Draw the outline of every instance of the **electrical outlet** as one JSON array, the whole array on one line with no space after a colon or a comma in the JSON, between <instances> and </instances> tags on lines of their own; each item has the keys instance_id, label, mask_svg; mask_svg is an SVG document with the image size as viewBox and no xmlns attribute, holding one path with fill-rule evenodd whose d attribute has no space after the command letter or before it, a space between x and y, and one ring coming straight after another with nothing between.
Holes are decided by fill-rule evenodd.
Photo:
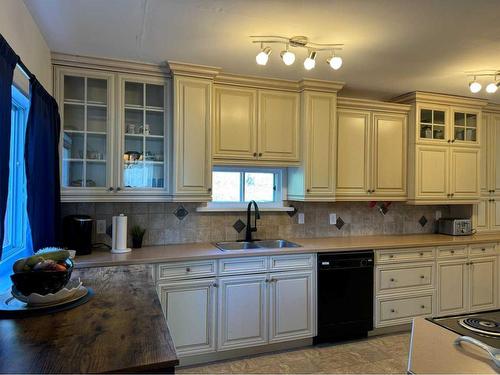
<instances>
[{"instance_id":1,"label":"electrical outlet","mask_svg":"<svg viewBox=\"0 0 500 375\"><path fill-rule=\"evenodd\" d=\"M337 218L336 213L330 213L329 216L329 221L330 225L335 225L337 221Z\"/></svg>"},{"instance_id":2,"label":"electrical outlet","mask_svg":"<svg viewBox=\"0 0 500 375\"><path fill-rule=\"evenodd\" d=\"M440 210L436 210L435 213L435 219L438 220L442 217L442 214Z\"/></svg>"},{"instance_id":3,"label":"electrical outlet","mask_svg":"<svg viewBox=\"0 0 500 375\"><path fill-rule=\"evenodd\" d=\"M304 224L305 222L305 220L304 213L298 213L298 224Z\"/></svg>"},{"instance_id":4,"label":"electrical outlet","mask_svg":"<svg viewBox=\"0 0 500 375\"><path fill-rule=\"evenodd\" d=\"M96 230L97 234L105 234L106 232L106 220L97 220L96 223Z\"/></svg>"}]
</instances>

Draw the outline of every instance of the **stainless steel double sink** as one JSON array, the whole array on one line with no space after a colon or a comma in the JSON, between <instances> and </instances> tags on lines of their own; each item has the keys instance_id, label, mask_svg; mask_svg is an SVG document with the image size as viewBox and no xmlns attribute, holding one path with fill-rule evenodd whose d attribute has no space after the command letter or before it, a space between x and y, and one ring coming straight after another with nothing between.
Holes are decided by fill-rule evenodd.
<instances>
[{"instance_id":1,"label":"stainless steel double sink","mask_svg":"<svg viewBox=\"0 0 500 375\"><path fill-rule=\"evenodd\" d=\"M283 239L278 239L274 240L260 240L248 242L246 241L220 242L214 243L218 248L223 251L233 251L253 249L269 249L290 248L294 248L301 247L300 245Z\"/></svg>"}]
</instances>

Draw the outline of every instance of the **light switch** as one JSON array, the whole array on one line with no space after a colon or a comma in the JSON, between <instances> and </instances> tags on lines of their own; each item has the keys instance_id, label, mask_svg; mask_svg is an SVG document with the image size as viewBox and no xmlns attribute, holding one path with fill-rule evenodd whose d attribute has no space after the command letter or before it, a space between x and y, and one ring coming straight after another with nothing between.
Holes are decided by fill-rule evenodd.
<instances>
[{"instance_id":1,"label":"light switch","mask_svg":"<svg viewBox=\"0 0 500 375\"><path fill-rule=\"evenodd\" d=\"M435 219L438 220L442 217L442 214L440 210L436 210L435 213Z\"/></svg>"},{"instance_id":2,"label":"light switch","mask_svg":"<svg viewBox=\"0 0 500 375\"><path fill-rule=\"evenodd\" d=\"M305 220L304 213L298 213L298 224L304 224L305 222Z\"/></svg>"},{"instance_id":3,"label":"light switch","mask_svg":"<svg viewBox=\"0 0 500 375\"><path fill-rule=\"evenodd\" d=\"M337 221L337 218L336 213L330 213L329 216L329 221L330 225L335 225Z\"/></svg>"},{"instance_id":4,"label":"light switch","mask_svg":"<svg viewBox=\"0 0 500 375\"><path fill-rule=\"evenodd\" d=\"M96 223L96 230L97 234L105 234L106 232L106 220L97 220Z\"/></svg>"}]
</instances>

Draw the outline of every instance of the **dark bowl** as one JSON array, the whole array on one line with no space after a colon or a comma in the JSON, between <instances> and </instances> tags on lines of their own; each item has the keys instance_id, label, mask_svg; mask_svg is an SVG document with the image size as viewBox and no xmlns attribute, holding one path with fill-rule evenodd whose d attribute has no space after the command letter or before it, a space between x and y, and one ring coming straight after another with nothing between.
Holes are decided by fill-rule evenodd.
<instances>
[{"instance_id":1,"label":"dark bowl","mask_svg":"<svg viewBox=\"0 0 500 375\"><path fill-rule=\"evenodd\" d=\"M73 268L73 263L71 259L66 259L65 263L68 267L66 271L34 271L15 273L10 276L13 283L19 292L26 296L30 295L32 293L37 293L41 295L45 295L51 293L55 293L62 289L69 282Z\"/></svg>"}]
</instances>

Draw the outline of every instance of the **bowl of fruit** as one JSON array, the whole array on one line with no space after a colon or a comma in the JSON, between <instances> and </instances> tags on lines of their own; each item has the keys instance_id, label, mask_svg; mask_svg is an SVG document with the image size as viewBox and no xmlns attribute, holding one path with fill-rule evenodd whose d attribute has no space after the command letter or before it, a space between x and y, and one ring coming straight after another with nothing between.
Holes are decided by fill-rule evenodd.
<instances>
[{"instance_id":1,"label":"bowl of fruit","mask_svg":"<svg viewBox=\"0 0 500 375\"><path fill-rule=\"evenodd\" d=\"M13 268L14 274L11 275L11 279L16 289L26 297L33 293L44 295L57 292L66 286L70 279L73 268L73 263L67 250L59 250L55 251L38 253L30 257L20 259L14 263Z\"/></svg>"}]
</instances>

